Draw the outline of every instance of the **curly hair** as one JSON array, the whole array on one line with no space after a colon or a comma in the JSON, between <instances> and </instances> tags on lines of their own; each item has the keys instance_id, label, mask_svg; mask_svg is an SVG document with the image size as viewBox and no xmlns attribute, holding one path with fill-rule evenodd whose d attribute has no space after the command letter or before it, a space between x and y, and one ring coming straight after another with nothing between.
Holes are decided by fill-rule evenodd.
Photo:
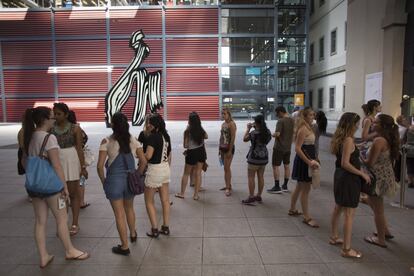
<instances>
[{"instance_id":1,"label":"curly hair","mask_svg":"<svg viewBox=\"0 0 414 276\"><path fill-rule=\"evenodd\" d=\"M360 117L358 114L351 112L347 112L342 115L340 119L337 127L331 141L331 153L335 155L339 153L345 139L345 138L349 137L353 137L354 134L356 130L358 122L360 121Z\"/></svg>"},{"instance_id":2,"label":"curly hair","mask_svg":"<svg viewBox=\"0 0 414 276\"><path fill-rule=\"evenodd\" d=\"M399 137L398 126L390 115L383 114L379 114L377 117L380 128L376 132L387 141L389 145L390 149L390 156L392 161L396 160L398 158L400 145L400 141Z\"/></svg>"}]
</instances>

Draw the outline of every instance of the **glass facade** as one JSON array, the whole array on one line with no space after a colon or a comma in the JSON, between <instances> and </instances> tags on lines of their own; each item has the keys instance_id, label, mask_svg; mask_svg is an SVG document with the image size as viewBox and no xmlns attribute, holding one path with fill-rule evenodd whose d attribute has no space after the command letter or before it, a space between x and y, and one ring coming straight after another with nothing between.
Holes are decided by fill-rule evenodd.
<instances>
[{"instance_id":1,"label":"glass facade","mask_svg":"<svg viewBox=\"0 0 414 276\"><path fill-rule=\"evenodd\" d=\"M221 11L221 34L222 38L220 51L221 71L222 106L231 108L235 118L250 118L256 114L263 113L267 119L275 119L274 108L278 105L284 105L287 110L291 111L294 107L294 94L304 94L306 90L307 33L306 24L306 1L298 0L281 0L272 8L266 7L260 8L259 4L252 8L228 8L224 5ZM243 4L247 1L227 1L239 4Z\"/></svg>"}]
</instances>

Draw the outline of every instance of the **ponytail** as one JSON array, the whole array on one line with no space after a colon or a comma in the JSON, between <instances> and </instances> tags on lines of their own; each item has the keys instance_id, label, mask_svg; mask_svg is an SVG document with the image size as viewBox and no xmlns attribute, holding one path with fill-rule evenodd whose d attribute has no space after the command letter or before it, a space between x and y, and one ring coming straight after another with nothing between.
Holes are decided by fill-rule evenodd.
<instances>
[{"instance_id":1,"label":"ponytail","mask_svg":"<svg viewBox=\"0 0 414 276\"><path fill-rule=\"evenodd\" d=\"M30 108L25 111L24 118L22 123L23 127L24 141L24 149L26 154L28 154L29 146L32 137L36 127L40 127L43 125L44 121L50 119L51 109L47 107L42 106L34 108Z\"/></svg>"}]
</instances>

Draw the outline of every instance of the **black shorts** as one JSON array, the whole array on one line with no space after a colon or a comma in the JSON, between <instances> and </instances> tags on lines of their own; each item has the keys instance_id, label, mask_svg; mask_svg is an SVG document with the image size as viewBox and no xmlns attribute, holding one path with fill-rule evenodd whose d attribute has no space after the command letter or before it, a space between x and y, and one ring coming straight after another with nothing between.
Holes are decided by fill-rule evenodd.
<instances>
[{"instance_id":1,"label":"black shorts","mask_svg":"<svg viewBox=\"0 0 414 276\"><path fill-rule=\"evenodd\" d=\"M282 151L275 149L273 149L272 160L272 165L275 166L280 166L282 163L282 161L284 165L288 165L290 164L290 160L291 152L289 151Z\"/></svg>"},{"instance_id":2,"label":"black shorts","mask_svg":"<svg viewBox=\"0 0 414 276\"><path fill-rule=\"evenodd\" d=\"M199 161L199 163L203 163L205 162L207 158L206 151L204 146L193 149L190 149L186 151L185 163L189 165L196 165Z\"/></svg>"}]
</instances>

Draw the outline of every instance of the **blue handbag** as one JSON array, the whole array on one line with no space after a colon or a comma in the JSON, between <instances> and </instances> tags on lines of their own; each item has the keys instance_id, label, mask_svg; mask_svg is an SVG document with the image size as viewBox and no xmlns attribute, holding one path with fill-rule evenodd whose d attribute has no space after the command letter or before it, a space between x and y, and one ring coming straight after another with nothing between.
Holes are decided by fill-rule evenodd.
<instances>
[{"instance_id":1,"label":"blue handbag","mask_svg":"<svg viewBox=\"0 0 414 276\"><path fill-rule=\"evenodd\" d=\"M28 156L26 163L26 177L25 188L30 192L47 195L50 194L54 194L60 192L64 187L62 182L51 165L49 161L43 154L45 146L49 138L50 134L45 137L42 146L40 150L39 156Z\"/></svg>"}]
</instances>

